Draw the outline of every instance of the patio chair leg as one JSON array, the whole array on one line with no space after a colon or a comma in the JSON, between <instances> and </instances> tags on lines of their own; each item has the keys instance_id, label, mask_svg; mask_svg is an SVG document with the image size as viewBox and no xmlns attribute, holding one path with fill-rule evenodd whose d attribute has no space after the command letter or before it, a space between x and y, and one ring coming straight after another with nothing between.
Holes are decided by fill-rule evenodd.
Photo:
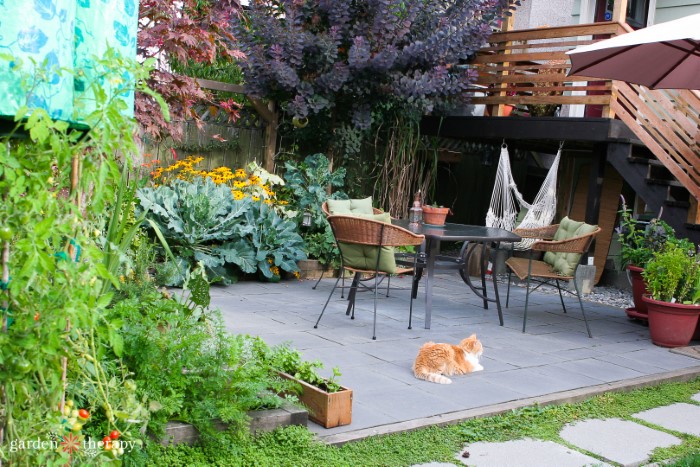
<instances>
[{"instance_id":1,"label":"patio chair leg","mask_svg":"<svg viewBox=\"0 0 700 467\"><path fill-rule=\"evenodd\" d=\"M387 278L387 288L386 295L387 299L389 297L390 285L391 275L388 275Z\"/></svg>"},{"instance_id":2,"label":"patio chair leg","mask_svg":"<svg viewBox=\"0 0 700 467\"><path fill-rule=\"evenodd\" d=\"M321 274L314 286L313 285L312 290L316 290L317 287L323 277L325 270L323 270L322 269Z\"/></svg>"},{"instance_id":3,"label":"patio chair leg","mask_svg":"<svg viewBox=\"0 0 700 467\"><path fill-rule=\"evenodd\" d=\"M324 313L331 298L333 293L337 287L340 280L340 278L338 278L335 283L325 303L321 313L318 318L316 324L315 322L314 328L317 329L320 321Z\"/></svg>"},{"instance_id":4,"label":"patio chair leg","mask_svg":"<svg viewBox=\"0 0 700 467\"><path fill-rule=\"evenodd\" d=\"M485 254L486 250L486 243L482 243L481 256L481 280L482 288L484 299L483 298L484 309L488 309L487 293L486 280L486 271L487 267L488 259ZM468 267L468 265L465 266Z\"/></svg>"},{"instance_id":5,"label":"patio chair leg","mask_svg":"<svg viewBox=\"0 0 700 467\"><path fill-rule=\"evenodd\" d=\"M560 301L562 305L564 313L567 313L561 290L559 280L557 279L555 279L560 299Z\"/></svg>"},{"instance_id":6,"label":"patio chair leg","mask_svg":"<svg viewBox=\"0 0 700 467\"><path fill-rule=\"evenodd\" d=\"M361 273L356 272L351 285L350 291L348 295L348 306L346 311L346 315L350 315L352 320L354 318L355 302L357 291L359 284Z\"/></svg>"},{"instance_id":7,"label":"patio chair leg","mask_svg":"<svg viewBox=\"0 0 700 467\"><path fill-rule=\"evenodd\" d=\"M574 279L574 284L577 296L584 320L589 338L593 338L590 330L589 324L586 317L579 289L577 284L575 280Z\"/></svg>"},{"instance_id":8,"label":"patio chair leg","mask_svg":"<svg viewBox=\"0 0 700 467\"><path fill-rule=\"evenodd\" d=\"M506 308L510 307L509 306L509 297L511 284L512 270L509 269L508 276L507 293Z\"/></svg>"},{"instance_id":9,"label":"patio chair leg","mask_svg":"<svg viewBox=\"0 0 700 467\"><path fill-rule=\"evenodd\" d=\"M376 332L377 312L377 303L378 287L379 283L378 282L378 276L380 275L375 273L374 283L374 307L373 330L373 335L372 339L376 341Z\"/></svg>"},{"instance_id":10,"label":"patio chair leg","mask_svg":"<svg viewBox=\"0 0 700 467\"><path fill-rule=\"evenodd\" d=\"M526 283L526 296L524 313L523 328L522 332L524 333L526 328L526 324L528 307L529 298L530 290L530 276L528 275Z\"/></svg>"},{"instance_id":11,"label":"patio chair leg","mask_svg":"<svg viewBox=\"0 0 700 467\"><path fill-rule=\"evenodd\" d=\"M341 289L341 299L344 298L345 280L345 275L344 270L341 266L339 273L342 278Z\"/></svg>"}]
</instances>

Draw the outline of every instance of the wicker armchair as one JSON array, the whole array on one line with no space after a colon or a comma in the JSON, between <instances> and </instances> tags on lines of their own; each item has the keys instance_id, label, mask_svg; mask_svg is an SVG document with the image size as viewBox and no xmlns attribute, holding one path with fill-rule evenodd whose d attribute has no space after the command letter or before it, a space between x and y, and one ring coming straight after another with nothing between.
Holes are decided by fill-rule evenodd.
<instances>
[{"instance_id":1,"label":"wicker armchair","mask_svg":"<svg viewBox=\"0 0 700 467\"><path fill-rule=\"evenodd\" d=\"M382 262L382 248L409 245L418 246L423 243L424 237L397 226L373 220L341 215L332 215L328 218L341 254L341 271L314 327L318 328L319 323L338 284L345 270L355 273L348 298L349 302L346 312L354 320L356 294L362 274L373 276L374 282L373 288L374 296L374 308L373 339L376 339L377 300L377 293L380 276L387 276L391 274L403 274L412 272L415 268L418 254L414 255L412 267L402 267L397 265L395 269L383 269ZM370 252L366 265L364 267L356 265L356 259L350 257L350 251L353 245L357 245L371 248L366 250ZM393 252L386 252L385 259L390 258L393 262ZM411 297L409 314L412 313L413 296ZM370 257L376 253L376 260Z\"/></svg>"},{"instance_id":2,"label":"wicker armchair","mask_svg":"<svg viewBox=\"0 0 700 467\"><path fill-rule=\"evenodd\" d=\"M509 271L506 307L508 307L512 272L521 280L526 280L527 284L523 326L523 331L525 333L529 298L531 291L535 290L543 284L554 281L558 290L562 306L566 314L566 308L564 303L560 281L568 281L575 278L580 258L583 254L587 253L596 235L602 230L599 226L589 233L561 240L552 240L559 227L559 223L545 227L530 229L515 229L514 232L524 238L531 238L538 239L531 247L528 258L512 257L505 261ZM564 274L557 270L546 257L542 260L537 260L533 258L536 252L570 253L574 254L575 264L573 271L568 274ZM589 337L592 337L590 329L585 313L578 285L574 279L576 293ZM534 289L530 290L530 285L532 281L539 283Z\"/></svg>"}]
</instances>

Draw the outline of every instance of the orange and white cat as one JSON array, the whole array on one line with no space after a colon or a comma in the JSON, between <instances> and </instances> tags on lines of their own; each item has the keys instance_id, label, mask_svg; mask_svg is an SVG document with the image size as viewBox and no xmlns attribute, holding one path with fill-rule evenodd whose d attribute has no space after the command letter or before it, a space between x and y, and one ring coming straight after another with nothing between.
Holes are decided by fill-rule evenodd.
<instances>
[{"instance_id":1,"label":"orange and white cat","mask_svg":"<svg viewBox=\"0 0 700 467\"><path fill-rule=\"evenodd\" d=\"M459 375L483 370L483 366L478 362L484 350L481 343L477 338L475 333L464 339L457 345L429 342L424 344L419 350L413 366L414 375L419 379L441 384L451 384L451 380L446 375Z\"/></svg>"}]
</instances>

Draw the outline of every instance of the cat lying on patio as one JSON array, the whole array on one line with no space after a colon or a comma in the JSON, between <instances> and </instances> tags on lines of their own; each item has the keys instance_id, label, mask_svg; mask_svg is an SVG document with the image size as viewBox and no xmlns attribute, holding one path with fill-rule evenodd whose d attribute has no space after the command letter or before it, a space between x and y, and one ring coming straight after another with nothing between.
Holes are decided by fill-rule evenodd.
<instances>
[{"instance_id":1,"label":"cat lying on patio","mask_svg":"<svg viewBox=\"0 0 700 467\"><path fill-rule=\"evenodd\" d=\"M441 384L451 384L451 380L443 375L458 375L483 370L483 366L479 364L479 359L484 351L481 343L474 333L469 337L464 339L457 345L429 342L424 344L419 350L413 366L414 375L419 379Z\"/></svg>"}]
</instances>

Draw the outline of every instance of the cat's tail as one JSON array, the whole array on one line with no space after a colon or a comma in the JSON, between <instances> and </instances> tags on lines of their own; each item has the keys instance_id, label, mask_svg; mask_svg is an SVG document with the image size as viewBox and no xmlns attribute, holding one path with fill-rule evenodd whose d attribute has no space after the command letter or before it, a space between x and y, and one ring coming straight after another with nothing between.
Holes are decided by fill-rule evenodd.
<instances>
[{"instance_id":1,"label":"cat's tail","mask_svg":"<svg viewBox=\"0 0 700 467\"><path fill-rule=\"evenodd\" d=\"M432 372L423 372L415 371L414 374L416 378L439 384L450 384L452 383L451 379L441 374Z\"/></svg>"}]
</instances>

